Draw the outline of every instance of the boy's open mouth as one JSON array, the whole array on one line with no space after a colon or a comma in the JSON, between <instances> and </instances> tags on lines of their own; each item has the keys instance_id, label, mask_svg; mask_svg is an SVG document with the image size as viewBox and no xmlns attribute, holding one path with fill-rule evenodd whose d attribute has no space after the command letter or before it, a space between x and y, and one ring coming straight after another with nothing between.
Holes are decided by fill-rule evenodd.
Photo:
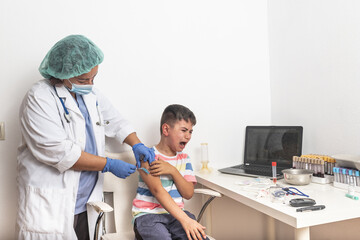
<instances>
[{"instance_id":1,"label":"boy's open mouth","mask_svg":"<svg viewBox=\"0 0 360 240\"><path fill-rule=\"evenodd\" d=\"M183 147L185 147L187 143L185 142L180 142L180 145Z\"/></svg>"}]
</instances>

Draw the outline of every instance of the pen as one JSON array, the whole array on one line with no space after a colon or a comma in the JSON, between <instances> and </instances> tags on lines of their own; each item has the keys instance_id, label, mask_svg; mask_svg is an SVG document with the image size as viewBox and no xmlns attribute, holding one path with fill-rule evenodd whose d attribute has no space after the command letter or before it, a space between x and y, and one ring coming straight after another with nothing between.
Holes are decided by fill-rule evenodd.
<instances>
[{"instance_id":1,"label":"pen","mask_svg":"<svg viewBox=\"0 0 360 240\"><path fill-rule=\"evenodd\" d=\"M346 194L346 197L356 200L358 200L360 199L356 196L350 194Z\"/></svg>"},{"instance_id":2,"label":"pen","mask_svg":"<svg viewBox=\"0 0 360 240\"><path fill-rule=\"evenodd\" d=\"M325 208L325 205L315 205L317 206L312 206L300 208L299 208L295 211L299 212L312 211L321 210Z\"/></svg>"}]
</instances>

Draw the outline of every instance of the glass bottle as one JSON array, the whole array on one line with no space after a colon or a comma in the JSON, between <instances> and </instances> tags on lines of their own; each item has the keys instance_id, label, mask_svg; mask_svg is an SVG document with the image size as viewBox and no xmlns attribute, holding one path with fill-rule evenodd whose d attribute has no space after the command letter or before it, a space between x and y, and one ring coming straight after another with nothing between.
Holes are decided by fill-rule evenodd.
<instances>
[{"instance_id":1,"label":"glass bottle","mask_svg":"<svg viewBox=\"0 0 360 240\"><path fill-rule=\"evenodd\" d=\"M201 143L201 160L202 166L200 171L203 172L207 172L207 173L211 172L211 170L208 166L209 161L208 152L208 143Z\"/></svg>"}]
</instances>

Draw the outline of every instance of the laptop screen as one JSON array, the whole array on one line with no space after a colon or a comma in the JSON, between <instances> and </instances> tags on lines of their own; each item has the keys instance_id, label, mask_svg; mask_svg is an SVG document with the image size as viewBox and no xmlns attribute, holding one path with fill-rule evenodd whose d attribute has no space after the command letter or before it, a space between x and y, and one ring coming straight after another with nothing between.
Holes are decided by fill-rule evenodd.
<instances>
[{"instance_id":1,"label":"laptop screen","mask_svg":"<svg viewBox=\"0 0 360 240\"><path fill-rule=\"evenodd\" d=\"M302 138L303 128L300 126L247 126L246 129L244 159L244 164L252 164L271 165L271 162L277 162L277 166L280 167L288 168L292 167L292 156L301 156L302 146Z\"/></svg>"}]
</instances>

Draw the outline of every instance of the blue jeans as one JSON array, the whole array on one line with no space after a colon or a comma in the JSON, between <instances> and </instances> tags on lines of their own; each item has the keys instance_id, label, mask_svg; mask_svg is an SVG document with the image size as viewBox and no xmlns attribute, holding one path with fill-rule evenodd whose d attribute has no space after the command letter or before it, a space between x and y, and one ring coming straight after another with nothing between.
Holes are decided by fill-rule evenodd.
<instances>
[{"instance_id":1,"label":"blue jeans","mask_svg":"<svg viewBox=\"0 0 360 240\"><path fill-rule=\"evenodd\" d=\"M170 214L146 214L135 219L134 226L134 230L137 240L160 240L158 239L165 240L188 240L186 233L183 228L180 222L176 219ZM191 218L196 220L195 216L187 211L183 211ZM207 237L206 240L210 240Z\"/></svg>"}]
</instances>

